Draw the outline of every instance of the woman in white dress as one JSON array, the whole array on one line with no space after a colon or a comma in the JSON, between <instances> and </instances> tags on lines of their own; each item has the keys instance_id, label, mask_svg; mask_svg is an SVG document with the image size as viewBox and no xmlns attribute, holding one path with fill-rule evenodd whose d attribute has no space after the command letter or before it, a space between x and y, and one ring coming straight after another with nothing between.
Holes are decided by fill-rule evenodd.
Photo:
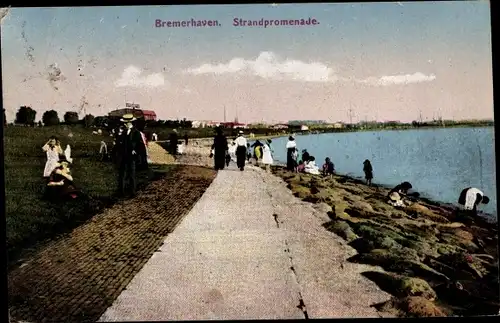
<instances>
[{"instance_id":1,"label":"woman in white dress","mask_svg":"<svg viewBox=\"0 0 500 323\"><path fill-rule=\"evenodd\" d=\"M43 174L43 177L47 179L49 178L53 170L56 168L59 161L59 155L63 153L59 140L55 136L51 136L48 141L42 148L43 151L46 152L47 158Z\"/></svg>"},{"instance_id":2,"label":"woman in white dress","mask_svg":"<svg viewBox=\"0 0 500 323\"><path fill-rule=\"evenodd\" d=\"M307 173L315 175L319 175L320 173L319 168L316 164L315 159L312 155L306 163L305 161L305 165L304 172Z\"/></svg>"},{"instance_id":3,"label":"woman in white dress","mask_svg":"<svg viewBox=\"0 0 500 323\"><path fill-rule=\"evenodd\" d=\"M266 167L266 171L270 172L271 169L270 168L273 163L272 151L270 147L271 140L267 140L267 141L263 146L263 155L262 162Z\"/></svg>"}]
</instances>

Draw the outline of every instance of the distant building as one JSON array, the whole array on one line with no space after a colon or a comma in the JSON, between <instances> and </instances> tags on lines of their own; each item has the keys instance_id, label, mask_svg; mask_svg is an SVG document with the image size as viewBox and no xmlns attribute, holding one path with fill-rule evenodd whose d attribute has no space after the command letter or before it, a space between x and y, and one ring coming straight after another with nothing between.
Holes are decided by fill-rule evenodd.
<instances>
[{"instance_id":1,"label":"distant building","mask_svg":"<svg viewBox=\"0 0 500 323\"><path fill-rule=\"evenodd\" d=\"M301 129L302 131L306 131L310 129L309 128L307 125L301 125Z\"/></svg>"},{"instance_id":2,"label":"distant building","mask_svg":"<svg viewBox=\"0 0 500 323\"><path fill-rule=\"evenodd\" d=\"M143 118L148 121L156 121L157 116L155 112L151 110L141 110L139 104L136 104L126 103L126 108L114 110L108 113L108 116L113 119L116 118L120 118L125 114L132 114L137 118Z\"/></svg>"},{"instance_id":3,"label":"distant building","mask_svg":"<svg viewBox=\"0 0 500 323\"><path fill-rule=\"evenodd\" d=\"M340 129L344 127L343 123L340 123L338 122L333 124L333 128L338 129Z\"/></svg>"},{"instance_id":4,"label":"distant building","mask_svg":"<svg viewBox=\"0 0 500 323\"><path fill-rule=\"evenodd\" d=\"M289 125L285 124L277 124L270 127L273 129L288 129L289 127Z\"/></svg>"},{"instance_id":5,"label":"distant building","mask_svg":"<svg viewBox=\"0 0 500 323\"><path fill-rule=\"evenodd\" d=\"M220 125L226 128L230 128L234 129L239 128L247 128L247 125L242 123L236 122L224 122L220 124Z\"/></svg>"},{"instance_id":6,"label":"distant building","mask_svg":"<svg viewBox=\"0 0 500 323\"><path fill-rule=\"evenodd\" d=\"M151 110L142 110L144 119L148 121L156 121L156 119L157 117L155 112Z\"/></svg>"}]
</instances>

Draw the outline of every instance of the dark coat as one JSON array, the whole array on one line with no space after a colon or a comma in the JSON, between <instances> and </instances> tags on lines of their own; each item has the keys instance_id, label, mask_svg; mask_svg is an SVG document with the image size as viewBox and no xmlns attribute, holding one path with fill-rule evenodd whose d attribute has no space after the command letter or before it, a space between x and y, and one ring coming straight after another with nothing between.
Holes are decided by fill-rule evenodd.
<instances>
[{"instance_id":1,"label":"dark coat","mask_svg":"<svg viewBox=\"0 0 500 323\"><path fill-rule=\"evenodd\" d=\"M132 128L130 134L127 134L128 129L124 130L122 135L118 136L116 144L117 154L117 159L119 164L123 163L127 163L133 161L137 161L140 154L145 154L146 150L141 134L136 128ZM132 151L136 151L136 155L132 155Z\"/></svg>"},{"instance_id":2,"label":"dark coat","mask_svg":"<svg viewBox=\"0 0 500 323\"><path fill-rule=\"evenodd\" d=\"M222 135L216 135L214 138L214 142L212 146L212 149L214 149L214 165L216 169L224 169L225 164L226 160L226 156L228 149L228 144L226 136Z\"/></svg>"}]
</instances>

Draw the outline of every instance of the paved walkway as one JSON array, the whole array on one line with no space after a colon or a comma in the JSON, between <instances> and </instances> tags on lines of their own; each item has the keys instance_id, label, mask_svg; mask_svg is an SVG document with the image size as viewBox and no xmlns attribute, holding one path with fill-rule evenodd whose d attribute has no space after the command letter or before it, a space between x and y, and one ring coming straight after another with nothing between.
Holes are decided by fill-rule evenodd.
<instances>
[{"instance_id":1,"label":"paved walkway","mask_svg":"<svg viewBox=\"0 0 500 323\"><path fill-rule=\"evenodd\" d=\"M281 180L266 174L260 169L248 166L244 173L234 169L221 171L203 196L175 230L165 240L163 245L144 266L110 308L105 312L99 321L162 320L247 319L288 319L342 317L379 317L376 311L369 305L387 300L390 296L359 274L363 271L377 269L370 266L350 264L344 261L356 252L346 245L342 239L324 229L321 224L327 221L326 215L315 211L312 206L293 197Z\"/></svg>"}]
</instances>

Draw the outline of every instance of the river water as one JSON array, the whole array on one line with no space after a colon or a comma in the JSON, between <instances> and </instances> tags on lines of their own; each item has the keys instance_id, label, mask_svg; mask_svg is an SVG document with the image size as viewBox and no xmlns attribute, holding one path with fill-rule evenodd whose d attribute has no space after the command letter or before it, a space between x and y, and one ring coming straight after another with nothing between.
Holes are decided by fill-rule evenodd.
<instances>
[{"instance_id":1,"label":"river water","mask_svg":"<svg viewBox=\"0 0 500 323\"><path fill-rule=\"evenodd\" d=\"M364 178L363 161L369 158L374 170L374 183L393 186L408 180L413 186L413 190L418 191L422 196L437 201L456 204L461 190L467 187L478 187L491 199L489 204L480 206L480 209L496 218L497 210L494 140L494 127L483 127L481 128L449 128L391 131L377 131L300 135L295 138L299 149L307 149L311 155L315 156L317 164L321 167L326 157L330 157L334 164L337 173L354 177ZM286 147L287 137L274 138L272 144L275 159L282 163L286 163Z\"/></svg>"}]
</instances>

